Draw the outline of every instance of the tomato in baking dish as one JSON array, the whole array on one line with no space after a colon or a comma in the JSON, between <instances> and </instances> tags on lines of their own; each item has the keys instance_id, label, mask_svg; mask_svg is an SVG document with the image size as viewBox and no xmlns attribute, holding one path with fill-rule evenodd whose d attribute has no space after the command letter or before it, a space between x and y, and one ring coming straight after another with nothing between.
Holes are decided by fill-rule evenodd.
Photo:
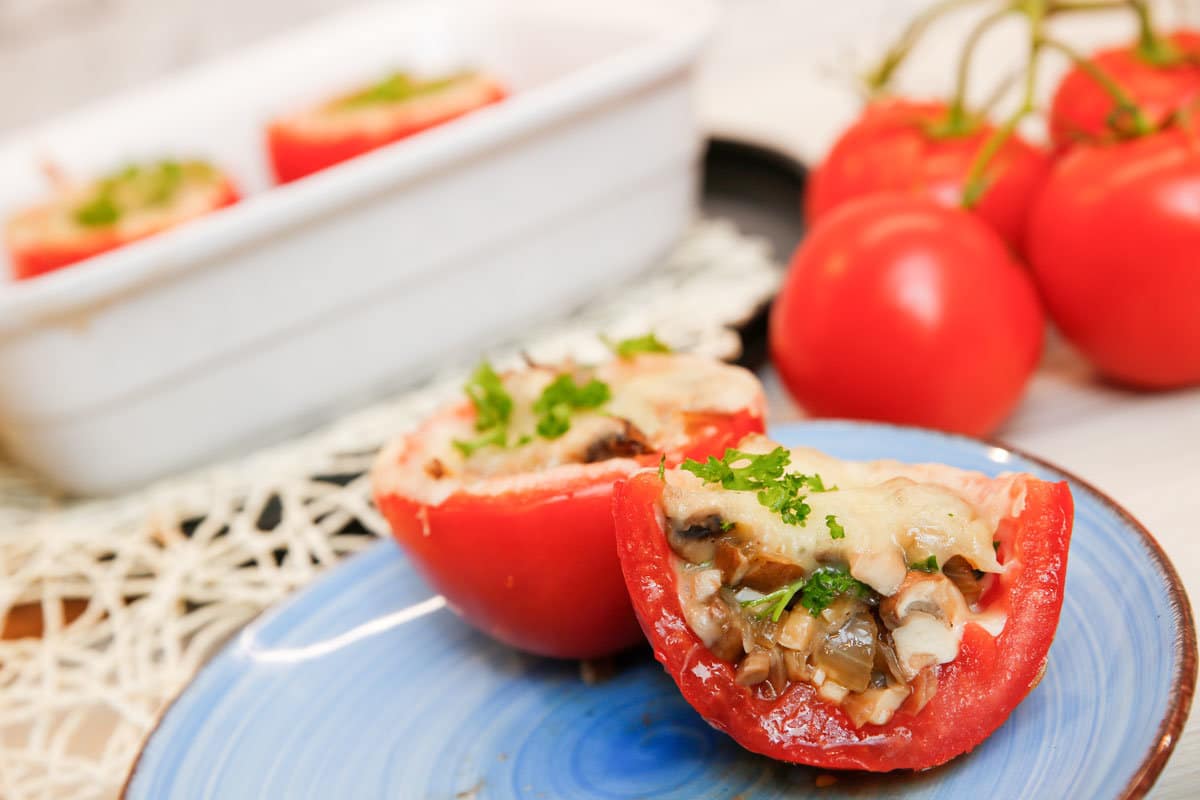
<instances>
[{"instance_id":1,"label":"tomato in baking dish","mask_svg":"<svg viewBox=\"0 0 1200 800\"><path fill-rule=\"evenodd\" d=\"M780 760L823 767L877 771L930 768L972 749L998 728L1041 678L1061 608L1074 505L1067 486L1016 473L993 478L940 465L844 462L809 449L787 450L758 435L718 458L658 473L646 470L617 485L614 503L618 552L637 615L658 659L702 717L748 749Z\"/></svg>"},{"instance_id":2,"label":"tomato in baking dish","mask_svg":"<svg viewBox=\"0 0 1200 800\"><path fill-rule=\"evenodd\" d=\"M54 199L19 213L6 224L5 239L16 278L23 279L49 272L140 240L235 203L240 198L232 180L208 162L164 160L155 163L131 165L95 181L79 186L64 187Z\"/></svg>"},{"instance_id":3,"label":"tomato in baking dish","mask_svg":"<svg viewBox=\"0 0 1200 800\"><path fill-rule=\"evenodd\" d=\"M305 110L276 119L269 125L267 133L268 150L278 182L287 183L448 121L504 98L507 92L497 81L479 72L469 71L436 78L421 78L402 72L394 73L379 82Z\"/></svg>"},{"instance_id":4,"label":"tomato in baking dish","mask_svg":"<svg viewBox=\"0 0 1200 800\"><path fill-rule=\"evenodd\" d=\"M535 366L499 374L484 364L466 387L470 400L444 409L382 453L372 473L375 502L419 570L463 618L486 633L519 649L542 655L567 658L594 658L618 651L641 640L617 559L611 505L613 483L644 467L720 452L747 434L763 429L764 399L756 377L744 369L692 355L643 353L596 366Z\"/></svg>"}]
</instances>

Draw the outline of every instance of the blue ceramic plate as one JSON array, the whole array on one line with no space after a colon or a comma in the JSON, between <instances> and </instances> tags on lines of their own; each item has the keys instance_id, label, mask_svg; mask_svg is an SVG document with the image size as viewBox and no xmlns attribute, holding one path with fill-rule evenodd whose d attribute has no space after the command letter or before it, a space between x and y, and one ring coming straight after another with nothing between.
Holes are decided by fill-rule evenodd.
<instances>
[{"instance_id":1,"label":"blue ceramic plate","mask_svg":"<svg viewBox=\"0 0 1200 800\"><path fill-rule=\"evenodd\" d=\"M164 715L130 776L126 796L138 800L198 798L643 798L910 797L933 798L1105 798L1141 796L1159 773L1184 723L1195 680L1195 637L1188 605L1174 571L1152 538L1136 521L1093 488L1040 461L974 440L896 427L838 422L814 422L776 428L772 434L786 445L810 445L846 459L890 458L940 462L989 473L1014 470L1070 481L1078 507L1063 616L1044 679L1003 727L972 753L933 771L892 775L837 774L833 787L816 788L817 770L781 765L743 751L696 716L647 651L630 655L614 679L592 687L581 682L577 665L523 657L462 625L418 577L393 543L384 542L351 560L248 628L207 665Z\"/></svg>"}]
</instances>

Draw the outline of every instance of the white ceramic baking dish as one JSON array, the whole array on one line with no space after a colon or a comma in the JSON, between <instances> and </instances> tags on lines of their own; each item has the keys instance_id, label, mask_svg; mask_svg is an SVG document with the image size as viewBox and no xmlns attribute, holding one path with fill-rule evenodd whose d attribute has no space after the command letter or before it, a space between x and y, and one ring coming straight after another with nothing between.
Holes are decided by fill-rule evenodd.
<instances>
[{"instance_id":1,"label":"white ceramic baking dish","mask_svg":"<svg viewBox=\"0 0 1200 800\"><path fill-rule=\"evenodd\" d=\"M30 282L0 284L0 432L11 454L72 492L109 492L307 427L349 405L421 377L447 358L465 358L538 318L563 314L599 289L647 267L683 229L692 213L700 138L688 96L691 71L709 24L711 8L695 0L659 3L544 0L387 4L360 8L230 58L0 142L0 217L39 199L46 191L38 160L51 158L67 172L90 176L136 158L199 154L231 172L249 196L242 203L181 228ZM499 104L288 186L271 188L261 134L267 119L398 67L436 70L476 64L504 79L514 94Z\"/></svg>"}]
</instances>

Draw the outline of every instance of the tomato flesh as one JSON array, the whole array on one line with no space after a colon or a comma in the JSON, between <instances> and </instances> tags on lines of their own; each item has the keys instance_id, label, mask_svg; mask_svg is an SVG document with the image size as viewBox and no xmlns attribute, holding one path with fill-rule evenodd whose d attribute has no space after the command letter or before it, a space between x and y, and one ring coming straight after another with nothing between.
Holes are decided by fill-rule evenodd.
<instances>
[{"instance_id":1,"label":"tomato flesh","mask_svg":"<svg viewBox=\"0 0 1200 800\"><path fill-rule=\"evenodd\" d=\"M812 684L794 681L777 697L768 689L737 685L734 665L715 657L687 624L680 602L673 554L667 540L660 509L663 482L649 470L618 484L614 501L618 553L637 617L659 660L687 700L710 724L726 733L747 749L778 760L829 768L879 771L932 768L974 748L999 727L1040 679L1060 615L1074 505L1067 484L1027 480L1025 505L1019 516L1006 518L996 533L999 560L1008 567L981 602L984 610L1003 610L1008 617L1003 631L995 638L973 623L966 626L957 659L940 667L937 692L916 715L902 707L887 724L855 728L841 708L818 697Z\"/></svg>"}]
</instances>

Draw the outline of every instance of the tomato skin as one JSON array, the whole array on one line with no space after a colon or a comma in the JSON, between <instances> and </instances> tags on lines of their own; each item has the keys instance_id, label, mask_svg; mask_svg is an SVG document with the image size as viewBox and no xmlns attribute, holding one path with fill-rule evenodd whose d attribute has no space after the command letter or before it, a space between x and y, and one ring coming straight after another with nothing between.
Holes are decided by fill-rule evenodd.
<instances>
[{"instance_id":1,"label":"tomato skin","mask_svg":"<svg viewBox=\"0 0 1200 800\"><path fill-rule=\"evenodd\" d=\"M397 539L426 578L465 620L489 635L519 649L540 655L562 658L593 658L611 654L637 643L642 637L632 610L615 552L611 493L616 482L641 466L658 465L661 454L648 454L637 458L600 462L569 478L549 476L535 487L495 494L460 489L437 506L419 502L377 485L374 499ZM666 456L670 466L685 458L719 454L748 434L763 431L762 408L752 408L733 414L698 414L689 445Z\"/></svg>"},{"instance_id":2,"label":"tomato skin","mask_svg":"<svg viewBox=\"0 0 1200 800\"><path fill-rule=\"evenodd\" d=\"M997 236L980 221L964 211L944 208L924 198L900 195L879 195L850 202L818 223L797 250L769 321L769 344L773 361L791 395L812 415L882 420L978 435L991 432L1012 411L1040 357L1045 319L1030 277Z\"/></svg>"},{"instance_id":3,"label":"tomato skin","mask_svg":"<svg viewBox=\"0 0 1200 800\"><path fill-rule=\"evenodd\" d=\"M267 149L277 181L283 185L350 159L450 121L486 105L498 102L507 96L505 90L494 83L484 101L473 105L446 109L444 113L415 120L399 115L391 125L381 128L356 130L337 136L318 136L306 132L285 119L273 121L267 128Z\"/></svg>"},{"instance_id":4,"label":"tomato skin","mask_svg":"<svg viewBox=\"0 0 1200 800\"><path fill-rule=\"evenodd\" d=\"M1200 144L1186 131L1175 129L1146 137L1105 146L1078 146L1062 159L1036 202L1030 234L1031 265L1053 319L1067 338L1104 374L1120 382L1147 389L1164 389L1200 383L1200 271L1197 267L1200 237Z\"/></svg>"},{"instance_id":5,"label":"tomato skin","mask_svg":"<svg viewBox=\"0 0 1200 800\"><path fill-rule=\"evenodd\" d=\"M940 667L937 693L916 716L902 708L887 725L855 728L841 709L819 698L810 683L794 682L776 699L762 688L737 686L734 666L713 656L688 626L681 607L670 550L658 511L663 484L653 472L642 472L617 486L614 502L618 550L635 611L656 656L691 705L714 727L725 732L746 749L778 760L827 768L877 771L930 768L971 750L1002 724L1040 679L1060 615L1074 505L1067 484L1028 481L1025 507L1018 518L1006 517L997 534L1000 561L1012 564L982 602L986 609L1006 609L1008 617L1004 630L994 639L974 623L966 627L957 660Z\"/></svg>"},{"instance_id":6,"label":"tomato skin","mask_svg":"<svg viewBox=\"0 0 1200 800\"><path fill-rule=\"evenodd\" d=\"M1181 63L1163 66L1153 64L1138 54L1136 44L1098 51L1089 57L1100 69L1113 78L1142 110L1150 123L1162 124L1177 110L1200 94L1200 64L1195 59L1200 58L1200 31L1181 30L1165 37L1186 59ZM1107 92L1079 67L1073 67L1064 77L1055 91L1049 114L1049 127L1052 140L1057 147L1064 149L1082 141L1113 138L1108 120L1114 109L1113 100Z\"/></svg>"},{"instance_id":7,"label":"tomato skin","mask_svg":"<svg viewBox=\"0 0 1200 800\"><path fill-rule=\"evenodd\" d=\"M14 277L19 280L29 279L59 269L160 233L193 218L189 217L135 236L123 236L114 231L100 231L86 234L67 246L39 246L24 248L17 248L10 245L10 256ZM234 184L226 178L218 198L204 214L238 203L240 196Z\"/></svg>"},{"instance_id":8,"label":"tomato skin","mask_svg":"<svg viewBox=\"0 0 1200 800\"><path fill-rule=\"evenodd\" d=\"M824 217L828 212L850 200L872 194L892 192L922 195L951 208L960 206L966 177L983 143L995 130L991 124L982 125L966 136L934 136L927 129L945 121L949 111L945 103L890 100L870 105L859 119L843 133L809 182L806 199L806 216L811 223ZM1034 194L1050 169L1050 158L1041 150L1015 134L998 151L986 173L990 183L974 210L1018 252L1022 249L1030 196Z\"/></svg>"}]
</instances>

